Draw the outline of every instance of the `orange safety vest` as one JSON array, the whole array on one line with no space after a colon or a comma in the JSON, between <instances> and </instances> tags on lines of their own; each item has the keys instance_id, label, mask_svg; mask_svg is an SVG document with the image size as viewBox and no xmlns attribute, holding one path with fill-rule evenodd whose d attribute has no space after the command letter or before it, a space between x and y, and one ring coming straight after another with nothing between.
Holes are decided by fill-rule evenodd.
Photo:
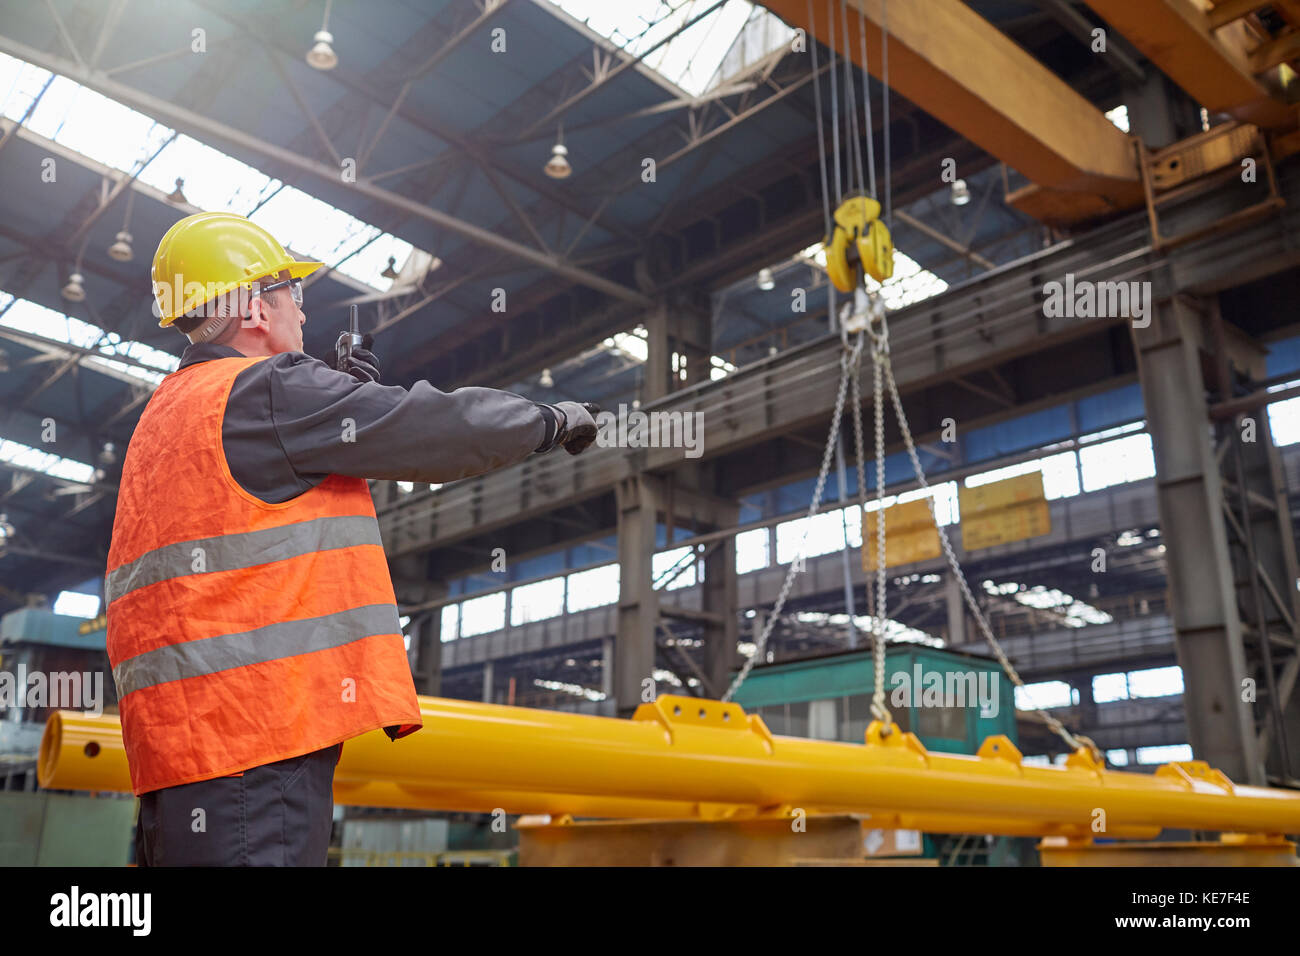
<instances>
[{"instance_id":1,"label":"orange safety vest","mask_svg":"<svg viewBox=\"0 0 1300 956\"><path fill-rule=\"evenodd\" d=\"M291 501L271 505L244 491L232 476L223 448L221 424L235 376L261 358L226 358L199 363L168 375L152 396L133 434L124 463L106 576L107 650L118 692L122 731L135 794L222 776L315 751L381 727L396 727L394 739L421 728L422 722L372 500L365 480L334 475Z\"/></svg>"}]
</instances>

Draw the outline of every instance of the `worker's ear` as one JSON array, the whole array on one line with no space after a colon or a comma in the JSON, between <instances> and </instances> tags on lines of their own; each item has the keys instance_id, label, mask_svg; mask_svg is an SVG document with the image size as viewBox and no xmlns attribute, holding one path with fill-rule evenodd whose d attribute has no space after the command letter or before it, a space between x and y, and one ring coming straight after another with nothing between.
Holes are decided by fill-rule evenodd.
<instances>
[{"instance_id":1,"label":"worker's ear","mask_svg":"<svg viewBox=\"0 0 1300 956\"><path fill-rule=\"evenodd\" d=\"M246 329L255 329L265 331L270 331L270 317L269 310L262 296L253 296L250 301L247 315L241 320L241 328Z\"/></svg>"}]
</instances>

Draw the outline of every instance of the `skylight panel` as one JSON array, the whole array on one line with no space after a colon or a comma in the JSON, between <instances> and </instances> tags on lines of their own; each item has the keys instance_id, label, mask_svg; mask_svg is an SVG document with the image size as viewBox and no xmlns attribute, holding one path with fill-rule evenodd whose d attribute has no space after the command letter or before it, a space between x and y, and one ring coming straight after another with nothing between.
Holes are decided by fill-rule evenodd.
<instances>
[{"instance_id":1,"label":"skylight panel","mask_svg":"<svg viewBox=\"0 0 1300 956\"><path fill-rule=\"evenodd\" d=\"M267 196L280 186L280 182L269 177L252 167L188 136L182 135L168 147L141 173L140 180L166 193L173 191L176 178L184 179L183 193L190 203L207 211L224 211L247 215Z\"/></svg>"},{"instance_id":2,"label":"skylight panel","mask_svg":"<svg viewBox=\"0 0 1300 956\"><path fill-rule=\"evenodd\" d=\"M0 460L18 467L47 474L82 484L91 481L94 474L94 468L88 464L56 455L12 440L0 438Z\"/></svg>"},{"instance_id":3,"label":"skylight panel","mask_svg":"<svg viewBox=\"0 0 1300 956\"><path fill-rule=\"evenodd\" d=\"M159 152L139 176L141 182L170 194L178 178L184 180L183 193L191 204L207 211L226 211L248 216L297 253L333 265L346 258L335 270L374 289L387 290L393 283L381 275L390 255L400 264L410 256L414 246L325 202L269 176L252 166L183 134ZM56 74L26 126L32 131L97 161L125 172L133 172L173 134L173 130L138 111ZM17 122L53 74L23 61L0 53L0 113Z\"/></svg>"},{"instance_id":4,"label":"skylight panel","mask_svg":"<svg viewBox=\"0 0 1300 956\"><path fill-rule=\"evenodd\" d=\"M643 63L689 94L699 96L708 90L726 56L755 12L755 5L745 0L732 1L648 54ZM640 55L704 11L709 4L703 0L621 0L617 4L604 0L550 0L558 7L631 55ZM780 28L766 31L771 40L768 49L756 51L751 61L786 43L793 32L766 10L759 13L776 21Z\"/></svg>"},{"instance_id":5,"label":"skylight panel","mask_svg":"<svg viewBox=\"0 0 1300 956\"><path fill-rule=\"evenodd\" d=\"M139 342L124 340L116 333L106 333L99 327L28 300L0 293L0 305L4 310L0 317L0 326L74 347L96 350L99 354L86 357L83 361L88 364L108 368L143 383L157 385L166 373L174 370L180 364L177 357ZM134 364L115 360L119 356L125 356L159 371L153 373Z\"/></svg>"},{"instance_id":6,"label":"skylight panel","mask_svg":"<svg viewBox=\"0 0 1300 956\"><path fill-rule=\"evenodd\" d=\"M125 172L132 172L158 149L173 132L149 117L61 76L56 78L27 124L32 131L104 164ZM65 97L61 95L65 89L72 91Z\"/></svg>"},{"instance_id":7,"label":"skylight panel","mask_svg":"<svg viewBox=\"0 0 1300 956\"><path fill-rule=\"evenodd\" d=\"M32 102L51 77L51 73L0 52L0 115L16 121L22 117Z\"/></svg>"}]
</instances>

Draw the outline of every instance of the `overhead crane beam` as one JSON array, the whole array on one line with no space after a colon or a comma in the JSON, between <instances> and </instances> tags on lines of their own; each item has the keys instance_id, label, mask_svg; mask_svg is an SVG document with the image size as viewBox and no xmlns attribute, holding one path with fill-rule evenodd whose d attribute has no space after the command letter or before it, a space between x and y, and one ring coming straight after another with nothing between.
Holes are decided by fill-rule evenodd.
<instances>
[{"instance_id":1,"label":"overhead crane beam","mask_svg":"<svg viewBox=\"0 0 1300 956\"><path fill-rule=\"evenodd\" d=\"M1236 785L1202 762L1168 764L1152 775L1107 771L1080 749L1061 767L1026 765L1010 739L991 736L974 756L928 753L915 735L898 730L882 736L879 721L868 728L864 745L772 735L759 716L746 714L738 704L665 695L625 720L421 696L423 730L393 743L380 730L346 742L335 776L335 795L339 802L447 809L709 819L808 810L872 814L885 827L957 832L1148 838L1164 827L1276 835L1300 832L1300 793ZM127 791L130 786L118 717L56 710L47 723L38 758L38 780L46 788Z\"/></svg>"},{"instance_id":2,"label":"overhead crane beam","mask_svg":"<svg viewBox=\"0 0 1300 956\"><path fill-rule=\"evenodd\" d=\"M1255 75L1277 65L1254 59L1255 43L1241 20L1224 21L1223 9L1241 15L1265 4L1222 4L1208 14L1192 0L1087 0L1088 5L1210 113L1225 113L1266 128L1296 123L1296 108L1274 98L1265 82Z\"/></svg>"},{"instance_id":3,"label":"overhead crane beam","mask_svg":"<svg viewBox=\"0 0 1300 956\"><path fill-rule=\"evenodd\" d=\"M981 148L1024 174L1041 189L1078 195L1067 213L1058 209L1055 218L1087 218L1110 210L1137 207L1143 200L1137 159L1129 137L1106 119L1102 112L960 0L928 0L924 3L896 2L888 5L889 84L892 89ZM848 46L852 60L861 67L858 10L864 14L868 65L871 75L882 78L881 40L884 5L880 0L848 0ZM813 0L813 23L808 18L808 0L765 0L763 4L792 26L825 43L830 42L825 3ZM845 47L841 23L835 24L837 54Z\"/></svg>"}]
</instances>

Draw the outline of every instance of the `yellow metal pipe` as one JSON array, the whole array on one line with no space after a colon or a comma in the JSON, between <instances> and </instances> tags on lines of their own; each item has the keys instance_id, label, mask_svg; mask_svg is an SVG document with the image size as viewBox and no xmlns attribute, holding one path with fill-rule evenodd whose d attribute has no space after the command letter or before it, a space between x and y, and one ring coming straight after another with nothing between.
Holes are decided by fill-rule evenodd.
<instances>
[{"instance_id":1,"label":"yellow metal pipe","mask_svg":"<svg viewBox=\"0 0 1300 956\"><path fill-rule=\"evenodd\" d=\"M863 812L950 832L1037 833L1147 836L1164 827L1259 833L1300 833L1300 793L1235 785L1203 763L1169 764L1150 775L1104 770L1080 751L1064 767L1024 765L1014 745L1004 737L989 738L976 756L927 753L915 736L898 731L883 737L876 723L869 728L865 745L773 736L760 719L732 703L668 696L640 707L631 721L423 696L424 729L395 743L378 731L347 742L334 779L342 802L356 801L373 784L372 797L418 801L423 790L433 805L462 798L468 805L443 809L478 809L488 800L510 812L566 812L578 814L579 796L614 816L709 815L686 807L701 804L720 814L800 807L812 812ZM43 787L129 790L116 717L58 712L47 725L37 772Z\"/></svg>"},{"instance_id":2,"label":"yellow metal pipe","mask_svg":"<svg viewBox=\"0 0 1300 956\"><path fill-rule=\"evenodd\" d=\"M351 772L354 742L347 746L334 785L334 802L354 806L489 813L499 810L514 814L631 819L726 819L759 814L759 807L702 803L685 800L643 800L558 793L471 789L443 782L435 786L401 785L383 780L360 780ZM43 739L38 773L42 786L58 789L80 789L104 792L130 792L130 778L117 717L111 714L98 717L63 710L50 717ZM966 832L1029 836L1086 836L1090 834L1077 826L1011 818L982 818L964 815L892 813L868 810L871 825L880 829L907 829L928 832ZM1118 838L1151 839L1160 832L1157 826L1110 833ZM841 812L823 808L801 808L810 813ZM388 739L381 734L372 736L381 749ZM793 807L774 808L789 814Z\"/></svg>"}]
</instances>

